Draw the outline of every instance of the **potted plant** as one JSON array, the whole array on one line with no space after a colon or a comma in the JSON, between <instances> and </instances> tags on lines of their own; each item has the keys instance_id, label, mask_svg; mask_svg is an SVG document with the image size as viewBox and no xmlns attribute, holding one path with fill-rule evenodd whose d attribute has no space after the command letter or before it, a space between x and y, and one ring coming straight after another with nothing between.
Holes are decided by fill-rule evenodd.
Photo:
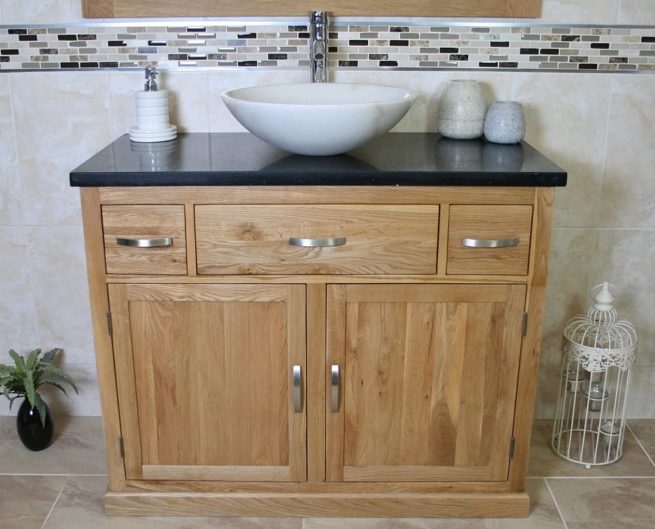
<instances>
[{"instance_id":1,"label":"potted plant","mask_svg":"<svg viewBox=\"0 0 655 529\"><path fill-rule=\"evenodd\" d=\"M73 380L60 368L53 365L55 358L62 352L62 348L55 348L42 354L41 349L34 349L25 357L12 350L8 352L14 362L13 366L0 363L0 393L9 399L10 407L17 398L24 398L17 415L17 428L20 439L27 448L34 451L43 450L50 444L53 433L53 425L49 409L39 393L38 388L45 385L51 385L59 389L66 394L65 385L70 385L77 394L78 392Z\"/></svg>"}]
</instances>

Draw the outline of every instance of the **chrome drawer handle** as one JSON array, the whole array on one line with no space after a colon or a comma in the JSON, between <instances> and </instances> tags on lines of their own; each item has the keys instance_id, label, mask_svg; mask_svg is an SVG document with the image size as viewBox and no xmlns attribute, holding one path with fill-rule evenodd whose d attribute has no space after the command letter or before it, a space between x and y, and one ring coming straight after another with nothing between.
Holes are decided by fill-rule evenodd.
<instances>
[{"instance_id":1,"label":"chrome drawer handle","mask_svg":"<svg viewBox=\"0 0 655 529\"><path fill-rule=\"evenodd\" d=\"M340 370L339 365L331 365L331 412L338 412L339 408L339 397L340 375Z\"/></svg>"},{"instance_id":2,"label":"chrome drawer handle","mask_svg":"<svg viewBox=\"0 0 655 529\"><path fill-rule=\"evenodd\" d=\"M293 365L293 390L294 408L294 412L298 413L302 411L302 388L301 365Z\"/></svg>"},{"instance_id":3,"label":"chrome drawer handle","mask_svg":"<svg viewBox=\"0 0 655 529\"><path fill-rule=\"evenodd\" d=\"M288 239L289 245L303 247L332 247L341 246L345 245L347 241L347 237L339 237L320 239L304 238L300 238L292 237Z\"/></svg>"},{"instance_id":4,"label":"chrome drawer handle","mask_svg":"<svg viewBox=\"0 0 655 529\"><path fill-rule=\"evenodd\" d=\"M501 239L479 239L465 238L461 240L462 246L473 248L498 248L513 247L518 246L519 242L519 237L511 237L513 238Z\"/></svg>"},{"instance_id":5,"label":"chrome drawer handle","mask_svg":"<svg viewBox=\"0 0 655 529\"><path fill-rule=\"evenodd\" d=\"M135 247L142 248L155 248L168 247L172 246L173 242L173 237L165 237L163 238L143 239L139 239L117 238L116 241L119 246Z\"/></svg>"}]
</instances>

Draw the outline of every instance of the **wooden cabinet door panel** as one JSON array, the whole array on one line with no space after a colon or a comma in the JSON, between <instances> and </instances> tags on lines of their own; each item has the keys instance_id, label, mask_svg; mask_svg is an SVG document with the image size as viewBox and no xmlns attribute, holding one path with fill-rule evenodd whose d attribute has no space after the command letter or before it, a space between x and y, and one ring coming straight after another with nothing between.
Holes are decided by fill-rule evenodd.
<instances>
[{"instance_id":1,"label":"wooden cabinet door panel","mask_svg":"<svg viewBox=\"0 0 655 529\"><path fill-rule=\"evenodd\" d=\"M520 328L526 287L518 285L330 285L328 291L328 316L327 371L338 364L341 375L339 411L333 412L329 401L326 411L327 481L505 481L507 476L520 347Z\"/></svg>"},{"instance_id":2,"label":"wooden cabinet door panel","mask_svg":"<svg viewBox=\"0 0 655 529\"><path fill-rule=\"evenodd\" d=\"M301 481L306 479L305 448L305 411L294 412L292 369L296 364L305 372L305 287L301 285L109 285L114 334L114 345L127 474L128 479L241 480Z\"/></svg>"}]
</instances>

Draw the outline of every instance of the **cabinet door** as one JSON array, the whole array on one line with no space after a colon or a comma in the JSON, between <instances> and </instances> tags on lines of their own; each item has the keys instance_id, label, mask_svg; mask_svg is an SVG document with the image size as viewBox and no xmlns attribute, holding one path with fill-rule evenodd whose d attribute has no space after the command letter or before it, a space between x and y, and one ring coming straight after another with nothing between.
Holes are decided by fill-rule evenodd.
<instances>
[{"instance_id":1,"label":"cabinet door","mask_svg":"<svg viewBox=\"0 0 655 529\"><path fill-rule=\"evenodd\" d=\"M328 311L326 439L328 481L503 481L507 479L520 349L522 315L525 298L525 286L517 285L329 285L328 290ZM333 370L334 365L339 369L339 377Z\"/></svg>"},{"instance_id":2,"label":"cabinet door","mask_svg":"<svg viewBox=\"0 0 655 529\"><path fill-rule=\"evenodd\" d=\"M144 285L109 285L121 423L124 439L127 479L302 481L306 479L306 415L302 383L297 385L294 372L299 366L301 377L305 375L305 287L301 285Z\"/></svg>"}]
</instances>

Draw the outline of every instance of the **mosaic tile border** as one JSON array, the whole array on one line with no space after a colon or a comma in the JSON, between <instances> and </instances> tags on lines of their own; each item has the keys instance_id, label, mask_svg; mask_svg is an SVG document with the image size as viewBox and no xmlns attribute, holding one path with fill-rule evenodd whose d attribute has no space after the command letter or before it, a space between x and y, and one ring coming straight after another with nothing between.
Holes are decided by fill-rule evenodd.
<instances>
[{"instance_id":1,"label":"mosaic tile border","mask_svg":"<svg viewBox=\"0 0 655 529\"><path fill-rule=\"evenodd\" d=\"M655 73L655 26L529 25L510 23L471 24L440 22L435 25L376 23L336 23L328 34L331 68L350 70L467 70L611 72L638 73ZM0 25L0 71L130 69L153 65L165 70L241 68L308 69L308 26L299 23L237 22L143 21L135 23L96 23L55 26L22 25Z\"/></svg>"}]
</instances>

